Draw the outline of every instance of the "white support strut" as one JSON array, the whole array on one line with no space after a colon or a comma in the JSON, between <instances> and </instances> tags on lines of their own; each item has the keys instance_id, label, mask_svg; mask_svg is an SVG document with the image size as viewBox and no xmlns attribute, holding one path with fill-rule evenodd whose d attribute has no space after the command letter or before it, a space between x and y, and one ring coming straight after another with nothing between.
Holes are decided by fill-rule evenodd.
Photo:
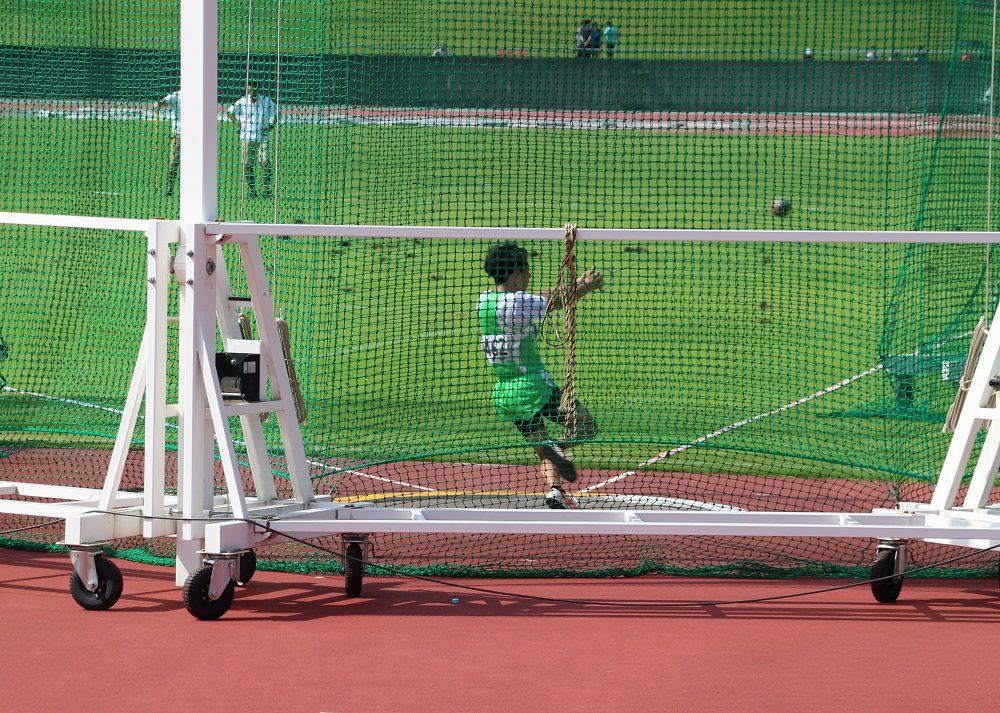
<instances>
[{"instance_id":1,"label":"white support strut","mask_svg":"<svg viewBox=\"0 0 1000 713\"><path fill-rule=\"evenodd\" d=\"M1000 306L998 308L974 370L966 399L956 425L931 502L932 507L940 509L953 508L982 425L986 420L990 423L969 488L962 504L963 509L985 508L1000 464L1000 408L987 406L995 390L991 383L1000 373Z\"/></svg>"}]
</instances>

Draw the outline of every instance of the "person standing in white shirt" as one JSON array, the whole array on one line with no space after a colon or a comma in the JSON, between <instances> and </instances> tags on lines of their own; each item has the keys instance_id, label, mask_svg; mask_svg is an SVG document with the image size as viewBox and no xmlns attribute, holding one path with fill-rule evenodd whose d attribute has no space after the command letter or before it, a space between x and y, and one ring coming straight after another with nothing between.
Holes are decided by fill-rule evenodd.
<instances>
[{"instance_id":1,"label":"person standing in white shirt","mask_svg":"<svg viewBox=\"0 0 1000 713\"><path fill-rule=\"evenodd\" d=\"M154 102L154 106L157 110L166 109L170 111L171 125L171 134L167 180L167 185L164 195L171 197L178 169L180 154L180 91L175 91Z\"/></svg>"},{"instance_id":2,"label":"person standing in white shirt","mask_svg":"<svg viewBox=\"0 0 1000 713\"><path fill-rule=\"evenodd\" d=\"M262 194L267 199L271 194L271 171L268 153L268 145L269 133L274 126L277 119L277 107L273 100L259 93L257 82L249 82L244 96L228 108L227 113L229 120L238 123L242 150L243 175L247 185L249 198L256 198L255 181L255 166L259 161L263 174Z\"/></svg>"}]
</instances>

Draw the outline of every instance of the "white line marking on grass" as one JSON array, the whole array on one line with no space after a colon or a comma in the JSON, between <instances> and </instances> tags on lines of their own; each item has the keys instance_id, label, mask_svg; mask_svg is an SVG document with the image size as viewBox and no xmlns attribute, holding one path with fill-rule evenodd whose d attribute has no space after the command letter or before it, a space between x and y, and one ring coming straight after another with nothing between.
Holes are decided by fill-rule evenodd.
<instances>
[{"instance_id":1,"label":"white line marking on grass","mask_svg":"<svg viewBox=\"0 0 1000 713\"><path fill-rule=\"evenodd\" d=\"M319 358L324 358L374 350L414 340L432 339L445 336L451 336L461 334L471 334L468 330L460 329L448 329L421 333L414 336L410 336L358 345L341 349L328 353L319 355Z\"/></svg>"},{"instance_id":2,"label":"white line marking on grass","mask_svg":"<svg viewBox=\"0 0 1000 713\"><path fill-rule=\"evenodd\" d=\"M946 345L950 342L964 339L974 334L974 330L969 330L969 331L956 335L952 337L947 337L935 343L933 348L940 348Z\"/></svg>"},{"instance_id":3,"label":"white line marking on grass","mask_svg":"<svg viewBox=\"0 0 1000 713\"><path fill-rule=\"evenodd\" d=\"M341 472L383 482L430 492L437 492L436 489L379 476L348 468L343 468L307 458L306 461L308 465L335 472ZM17 389L10 386L4 386L3 390L21 395L35 397L46 400L99 410L119 416L124 416L124 410L99 405L86 402ZM176 430L178 426L168 421L165 425L169 428ZM234 445L246 446L244 442L234 439ZM144 416L140 414L137 420L144 420Z\"/></svg>"},{"instance_id":4,"label":"white line marking on grass","mask_svg":"<svg viewBox=\"0 0 1000 713\"><path fill-rule=\"evenodd\" d=\"M636 466L642 468L666 459L718 436L722 435L746 425L786 411L844 387L864 377L879 371L884 367L881 363L871 368L853 376L830 385L809 395L779 407L733 423L698 438L688 443L660 453ZM635 470L625 472L579 491L580 494L586 493L601 488L635 474Z\"/></svg>"},{"instance_id":5,"label":"white line marking on grass","mask_svg":"<svg viewBox=\"0 0 1000 713\"><path fill-rule=\"evenodd\" d=\"M74 405L103 411L120 416L124 415L124 411L122 410L67 398L52 396L36 392L26 391L14 388L10 386L6 386L2 389L20 395L36 397L41 399Z\"/></svg>"}]
</instances>

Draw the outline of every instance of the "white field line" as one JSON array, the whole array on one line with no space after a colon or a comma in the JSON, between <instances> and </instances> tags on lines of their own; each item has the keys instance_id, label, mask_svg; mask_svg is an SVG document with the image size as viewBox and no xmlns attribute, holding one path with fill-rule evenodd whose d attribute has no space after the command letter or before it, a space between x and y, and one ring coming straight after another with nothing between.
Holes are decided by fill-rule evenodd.
<instances>
[{"instance_id":1,"label":"white field line","mask_svg":"<svg viewBox=\"0 0 1000 713\"><path fill-rule=\"evenodd\" d=\"M801 112L677 111L558 111L511 109L427 109L415 107L373 107L359 108L325 105L317 107L282 107L280 120L282 124L384 126L406 125L459 128L689 131L694 132L751 132L780 133L806 131L810 133L904 131L928 134L949 123L921 114ZM162 122L172 119L172 112L158 110L137 102L108 103L104 102L7 100L0 102L0 116L46 119ZM951 126L977 124L982 131L986 126L985 118L978 113L951 118ZM222 106L216 109L216 122L228 122Z\"/></svg>"},{"instance_id":2,"label":"white field line","mask_svg":"<svg viewBox=\"0 0 1000 713\"><path fill-rule=\"evenodd\" d=\"M739 428L791 409L844 387L883 368L882 363L846 379L842 380L806 396L779 407L733 423L702 436L688 443L663 452L637 465L637 469L648 466ZM429 492L437 492L436 489L371 474L348 468L343 468L307 458L307 464L333 472L339 472ZM122 410L74 400L55 397L35 392L28 392L5 386L4 390L24 395L101 410L118 415L125 415ZM588 493L619 481L636 474L636 470L630 470L578 491L579 495ZM715 504L708 503L704 505L716 507ZM176 428L172 423L167 425Z\"/></svg>"},{"instance_id":3,"label":"white field line","mask_svg":"<svg viewBox=\"0 0 1000 713\"><path fill-rule=\"evenodd\" d=\"M378 481L429 492L437 492L436 489L387 478L348 468L343 468L307 458L307 464L332 472L345 473ZM48 395L41 393L22 390L6 386L2 389L16 394L87 408L95 409L123 417L125 414L123 410L76 400ZM167 422L166 426L175 430L178 428L175 424ZM242 441L234 440L235 445L246 445ZM139 414L138 419L143 420L143 416Z\"/></svg>"},{"instance_id":4,"label":"white field line","mask_svg":"<svg viewBox=\"0 0 1000 713\"><path fill-rule=\"evenodd\" d=\"M944 346L950 342L964 339L973 335L975 330L970 330L966 332L952 337L945 338L934 344L934 349L940 348Z\"/></svg>"},{"instance_id":5,"label":"white field line","mask_svg":"<svg viewBox=\"0 0 1000 713\"><path fill-rule=\"evenodd\" d=\"M653 457L637 465L637 469L651 465L703 443L711 439L730 432L741 427L764 419L791 409L844 387L883 368L883 364L879 364L860 373L826 387L811 394L779 407L733 423L702 436L688 443L660 453ZM582 494L601 488L635 474L637 470L630 470L578 491Z\"/></svg>"},{"instance_id":6,"label":"white field line","mask_svg":"<svg viewBox=\"0 0 1000 713\"><path fill-rule=\"evenodd\" d=\"M315 461L307 458L307 463L335 473L345 473L369 479L397 485L427 492L432 493L438 492L437 489L409 483L405 481L396 480L348 468L342 468L324 463L319 461Z\"/></svg>"},{"instance_id":7,"label":"white field line","mask_svg":"<svg viewBox=\"0 0 1000 713\"><path fill-rule=\"evenodd\" d=\"M418 340L434 339L440 337L459 335L472 334L468 330L458 329L447 329L420 333L414 336L397 338L347 347L328 353L317 355L321 359L344 355L381 349L409 341Z\"/></svg>"},{"instance_id":8,"label":"white field line","mask_svg":"<svg viewBox=\"0 0 1000 713\"><path fill-rule=\"evenodd\" d=\"M48 395L38 392L34 392L17 389L10 386L4 386L2 390L25 396L29 396L51 401L99 410L116 415L123 416L124 412L123 410L76 400Z\"/></svg>"}]
</instances>

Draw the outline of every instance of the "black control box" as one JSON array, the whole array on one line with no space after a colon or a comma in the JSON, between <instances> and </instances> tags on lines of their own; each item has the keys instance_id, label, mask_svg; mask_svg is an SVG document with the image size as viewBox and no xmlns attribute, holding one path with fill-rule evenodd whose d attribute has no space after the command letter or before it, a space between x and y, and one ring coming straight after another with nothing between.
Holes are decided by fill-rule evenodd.
<instances>
[{"instance_id":1,"label":"black control box","mask_svg":"<svg viewBox=\"0 0 1000 713\"><path fill-rule=\"evenodd\" d=\"M260 402L260 354L231 353L221 352L216 354L215 365L224 398L229 399L242 399L248 402Z\"/></svg>"}]
</instances>

